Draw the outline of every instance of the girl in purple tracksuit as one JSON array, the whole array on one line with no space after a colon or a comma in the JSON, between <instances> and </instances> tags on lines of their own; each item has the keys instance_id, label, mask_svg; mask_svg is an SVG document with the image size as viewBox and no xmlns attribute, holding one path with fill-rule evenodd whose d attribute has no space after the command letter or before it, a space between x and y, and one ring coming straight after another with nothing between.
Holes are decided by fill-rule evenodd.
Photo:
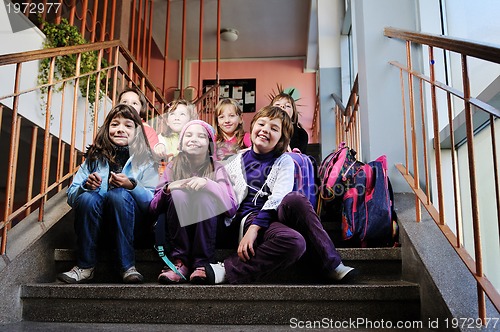
<instances>
[{"instance_id":1,"label":"girl in purple tracksuit","mask_svg":"<svg viewBox=\"0 0 500 332\"><path fill-rule=\"evenodd\" d=\"M216 145L214 130L208 123L200 120L194 120L187 123L183 128L179 137L179 154L168 164L156 189L154 197L150 205L150 210L154 215L165 219L172 246L169 256L176 268L165 267L158 277L159 283L180 283L188 280L193 283L202 284L207 282L205 266L214 259L217 225L225 213L233 215L236 209L235 195L224 167L214 160ZM165 230L156 228L158 233Z\"/></svg>"},{"instance_id":2,"label":"girl in purple tracksuit","mask_svg":"<svg viewBox=\"0 0 500 332\"><path fill-rule=\"evenodd\" d=\"M240 225L240 239L236 253L225 259L223 263L206 265L206 272L209 283L219 283L227 281L232 284L240 284L256 281L264 276L294 264L307 250L313 253L321 262L321 269L325 277L334 282L346 281L353 273L355 269L343 265L340 256L330 238L322 226L318 216L305 196L292 190L294 185L294 164L292 158L285 153L292 135L293 125L289 116L278 106L266 106L256 113L251 123L251 133L252 147L248 150L235 155L225 166L232 181L239 205L237 212L231 220L227 220L226 225Z\"/></svg>"}]
</instances>

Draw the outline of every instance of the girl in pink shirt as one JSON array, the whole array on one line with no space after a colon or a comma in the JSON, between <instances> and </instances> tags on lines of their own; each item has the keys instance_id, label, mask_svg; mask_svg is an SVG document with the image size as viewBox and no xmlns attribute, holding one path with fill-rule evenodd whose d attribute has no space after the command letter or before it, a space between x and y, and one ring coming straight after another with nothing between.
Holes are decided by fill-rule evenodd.
<instances>
[{"instance_id":1,"label":"girl in pink shirt","mask_svg":"<svg viewBox=\"0 0 500 332\"><path fill-rule=\"evenodd\" d=\"M217 141L217 156L218 160L223 160L230 156L235 154L240 150L251 146L250 134L244 131L243 124L242 111L237 101L231 98L224 98L219 101L215 108L215 120L217 127L216 131Z\"/></svg>"}]
</instances>

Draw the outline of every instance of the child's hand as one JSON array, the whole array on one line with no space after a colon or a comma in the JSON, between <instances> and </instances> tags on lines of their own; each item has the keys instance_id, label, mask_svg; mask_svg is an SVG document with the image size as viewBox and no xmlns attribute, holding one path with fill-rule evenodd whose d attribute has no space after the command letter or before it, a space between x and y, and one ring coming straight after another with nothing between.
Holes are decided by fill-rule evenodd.
<instances>
[{"instance_id":1,"label":"child's hand","mask_svg":"<svg viewBox=\"0 0 500 332\"><path fill-rule=\"evenodd\" d=\"M255 252L253 246L258 235L258 231L260 228L260 226L254 225L250 225L250 226L245 234L239 244L237 252L240 259L245 262L249 260L251 257L255 256Z\"/></svg>"},{"instance_id":2,"label":"child's hand","mask_svg":"<svg viewBox=\"0 0 500 332\"><path fill-rule=\"evenodd\" d=\"M91 190L95 190L101 186L102 180L98 173L94 172L95 173L90 174L87 179L84 185L85 188Z\"/></svg>"},{"instance_id":3,"label":"child's hand","mask_svg":"<svg viewBox=\"0 0 500 332\"><path fill-rule=\"evenodd\" d=\"M159 158L168 161L168 158L173 154L169 154L164 144L163 143L159 143L154 146L154 152L158 157Z\"/></svg>"},{"instance_id":4,"label":"child's hand","mask_svg":"<svg viewBox=\"0 0 500 332\"><path fill-rule=\"evenodd\" d=\"M134 188L134 185L126 175L122 173L118 173L110 172L109 184L115 187L122 187L126 189L131 190Z\"/></svg>"},{"instance_id":5,"label":"child's hand","mask_svg":"<svg viewBox=\"0 0 500 332\"><path fill-rule=\"evenodd\" d=\"M197 177L193 177L189 179L188 178L184 185L184 188L191 190L197 191L201 190L205 187L207 183L207 179L205 178Z\"/></svg>"}]
</instances>

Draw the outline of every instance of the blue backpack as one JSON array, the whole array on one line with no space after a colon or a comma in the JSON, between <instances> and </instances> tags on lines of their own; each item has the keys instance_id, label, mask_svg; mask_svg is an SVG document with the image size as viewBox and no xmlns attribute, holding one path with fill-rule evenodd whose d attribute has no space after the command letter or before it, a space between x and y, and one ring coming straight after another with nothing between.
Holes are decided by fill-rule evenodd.
<instances>
[{"instance_id":1,"label":"blue backpack","mask_svg":"<svg viewBox=\"0 0 500 332\"><path fill-rule=\"evenodd\" d=\"M293 152L287 152L287 154L291 156L294 162L295 166L295 177L294 186L293 190L302 193L309 201L315 209L317 202L316 178L317 179L316 173L315 160L313 163L313 158L307 155L301 153L298 149L294 149Z\"/></svg>"},{"instance_id":2,"label":"blue backpack","mask_svg":"<svg viewBox=\"0 0 500 332\"><path fill-rule=\"evenodd\" d=\"M387 165L386 156L384 155L375 160L360 167L356 172L353 178L353 183L343 196L342 211L342 234L343 240L349 240L359 242L360 247L391 246L398 245L398 231L397 218L393 204L393 194L389 179L387 175Z\"/></svg>"}]
</instances>

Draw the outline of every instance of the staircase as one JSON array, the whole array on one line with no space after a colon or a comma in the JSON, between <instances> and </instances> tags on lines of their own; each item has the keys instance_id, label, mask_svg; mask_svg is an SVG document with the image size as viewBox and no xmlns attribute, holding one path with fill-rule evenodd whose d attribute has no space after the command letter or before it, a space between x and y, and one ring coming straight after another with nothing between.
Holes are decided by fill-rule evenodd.
<instances>
[{"instance_id":1,"label":"staircase","mask_svg":"<svg viewBox=\"0 0 500 332\"><path fill-rule=\"evenodd\" d=\"M401 280L401 248L385 248L361 249L339 248L344 263L358 268L361 274L354 284L335 285L320 283L303 273L307 262L303 262L301 269L291 268L258 284L201 286L185 284L168 286L157 284L156 278L163 265L154 250L137 250L136 257L138 270L144 274L146 282L140 285L124 285L113 268L113 261L109 255L103 254L97 267L93 284L69 285L55 281L55 273L67 270L74 265L74 251L70 249L54 249L54 262L53 281L26 284L21 286L21 297L23 305L22 320L41 322L158 324L219 325L283 325L290 326L294 321L320 321L326 318L334 323L362 318L372 322L389 321L416 321L420 319L419 285ZM228 250L219 250L217 255L221 258L228 254Z\"/></svg>"}]
</instances>

